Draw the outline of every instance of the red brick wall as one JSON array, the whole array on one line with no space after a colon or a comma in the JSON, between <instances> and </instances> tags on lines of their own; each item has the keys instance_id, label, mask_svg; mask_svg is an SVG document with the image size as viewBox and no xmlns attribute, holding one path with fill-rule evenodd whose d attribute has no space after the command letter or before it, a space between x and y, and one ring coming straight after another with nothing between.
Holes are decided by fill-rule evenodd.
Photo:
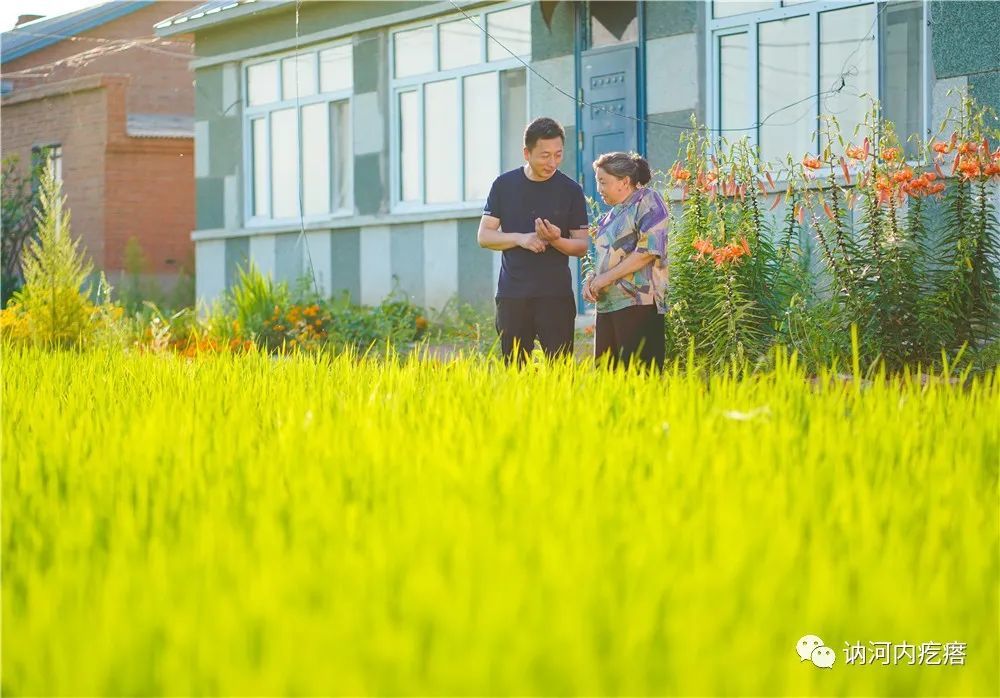
<instances>
[{"instance_id":1,"label":"red brick wall","mask_svg":"<svg viewBox=\"0 0 1000 698\"><path fill-rule=\"evenodd\" d=\"M124 269L124 253L130 236L138 239L148 265L147 272L154 274L178 273L183 266L190 266L193 258L193 245L188 234L195 228L194 205L195 187L192 139L129 139L133 142L114 148L107 154L105 263L110 270ZM180 230L189 233L182 236L175 233Z\"/></svg>"},{"instance_id":2,"label":"red brick wall","mask_svg":"<svg viewBox=\"0 0 1000 698\"><path fill-rule=\"evenodd\" d=\"M63 159L62 163L63 187L71 213L71 229L73 234L81 239L96 266L101 267L104 262L104 239L105 151L107 143L107 111L108 89L92 79L90 88L76 93L55 95L36 100L2 105L2 154L4 158L13 154L18 155L24 173L30 167L32 146L58 143L62 145ZM123 98L124 84L116 88Z\"/></svg>"},{"instance_id":3,"label":"red brick wall","mask_svg":"<svg viewBox=\"0 0 1000 698\"><path fill-rule=\"evenodd\" d=\"M126 134L127 113L155 113L194 116L193 74L187 65L192 56L190 37L142 42L119 51L108 51L126 39L153 39L153 24L197 4L193 2L158 2L153 5L79 35L77 41L63 41L3 65L4 78L12 81L15 90L3 100L0 145L3 157L16 153L25 168L31 161L31 146L60 143L63 151L63 187L71 213L72 233L81 238L96 267L112 275L122 270L125 245L133 235L140 241L152 275L174 275L194 257L190 234L195 225L193 139L132 138Z\"/></svg>"},{"instance_id":4,"label":"red brick wall","mask_svg":"<svg viewBox=\"0 0 1000 698\"><path fill-rule=\"evenodd\" d=\"M188 65L193 56L191 36L156 38L152 27L160 21L195 6L197 2L158 2L118 19L77 35L71 40L59 42L15 60L3 64L4 78L12 81L15 90L43 83L50 83L90 75L112 73L132 75L133 80L127 109L134 113L161 113L194 114L193 77ZM128 40L139 40L140 44L127 47ZM32 31L29 25L23 31Z\"/></svg>"}]
</instances>

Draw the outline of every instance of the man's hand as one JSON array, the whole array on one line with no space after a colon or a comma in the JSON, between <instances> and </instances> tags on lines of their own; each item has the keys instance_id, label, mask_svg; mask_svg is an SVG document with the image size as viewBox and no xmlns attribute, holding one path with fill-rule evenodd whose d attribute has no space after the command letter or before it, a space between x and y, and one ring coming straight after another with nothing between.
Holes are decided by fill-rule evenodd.
<instances>
[{"instance_id":1,"label":"man's hand","mask_svg":"<svg viewBox=\"0 0 1000 698\"><path fill-rule=\"evenodd\" d=\"M535 218L535 233L542 241L551 242L561 238L561 230L556 226L546 219Z\"/></svg>"},{"instance_id":2,"label":"man's hand","mask_svg":"<svg viewBox=\"0 0 1000 698\"><path fill-rule=\"evenodd\" d=\"M540 253L545 251L547 244L534 233L522 233L517 244L521 247L536 253Z\"/></svg>"}]
</instances>

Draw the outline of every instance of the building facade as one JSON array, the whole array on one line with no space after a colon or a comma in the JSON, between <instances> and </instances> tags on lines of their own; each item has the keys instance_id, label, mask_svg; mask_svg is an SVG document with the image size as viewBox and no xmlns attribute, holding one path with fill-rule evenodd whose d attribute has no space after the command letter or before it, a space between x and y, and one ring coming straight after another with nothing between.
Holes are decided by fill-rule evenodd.
<instances>
[{"instance_id":1,"label":"building facade","mask_svg":"<svg viewBox=\"0 0 1000 698\"><path fill-rule=\"evenodd\" d=\"M129 242L134 239L147 263L141 273L167 290L174 285L182 269L193 267L194 190L193 89L191 36L179 35L167 41L155 37L152 26L181 9L188 9L197 3L111 2L67 15L25 23L2 35L2 157L16 156L24 169L39 158L49 161L61 183L72 216L71 227L98 271L104 271L115 285L126 271Z\"/></svg>"},{"instance_id":2,"label":"building facade","mask_svg":"<svg viewBox=\"0 0 1000 698\"><path fill-rule=\"evenodd\" d=\"M357 302L372 304L397 291L420 305L439 309L454 298L474 305L493 302L500 255L478 247L475 236L485 197L494 176L522 163L521 129L536 116L553 116L567 128L567 147L562 169L594 194L591 164L602 151L635 150L646 155L654 169L665 170L675 161L692 118L733 140L746 134L768 159L815 151L823 146L815 133L820 113L836 113L848 133L869 108L864 94L876 95L901 132L929 136L958 97L948 90L966 88L981 102L1000 109L1000 44L992 34L1000 22L1000 2L895 2L803 0L648 2L229 2L217 0L162 22L156 30L164 38L191 32L195 37L196 112L195 141L197 290L205 301L219 297L249 261L281 281L306 277L326 294L346 293Z\"/></svg>"}]
</instances>

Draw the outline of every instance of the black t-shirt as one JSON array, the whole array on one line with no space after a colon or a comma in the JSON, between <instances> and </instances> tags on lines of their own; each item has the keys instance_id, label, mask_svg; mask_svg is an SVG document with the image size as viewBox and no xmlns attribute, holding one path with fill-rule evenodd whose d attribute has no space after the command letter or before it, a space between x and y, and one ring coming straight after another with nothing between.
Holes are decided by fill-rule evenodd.
<instances>
[{"instance_id":1,"label":"black t-shirt","mask_svg":"<svg viewBox=\"0 0 1000 698\"><path fill-rule=\"evenodd\" d=\"M521 166L499 176L492 185L483 214L499 218L502 231L514 233L534 233L536 218L546 219L560 228L563 237L568 239L570 230L586 228L588 224L587 208L583 192L579 184L558 170L549 179L539 182L528 179ZM573 296L568 256L550 246L539 254L518 246L504 251L498 285L497 297L516 298Z\"/></svg>"}]
</instances>

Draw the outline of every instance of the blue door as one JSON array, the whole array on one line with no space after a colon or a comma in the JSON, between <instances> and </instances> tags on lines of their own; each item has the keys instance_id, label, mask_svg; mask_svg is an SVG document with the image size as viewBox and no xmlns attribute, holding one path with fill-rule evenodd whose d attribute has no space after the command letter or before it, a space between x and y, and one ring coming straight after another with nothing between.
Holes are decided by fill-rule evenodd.
<instances>
[{"instance_id":1,"label":"blue door","mask_svg":"<svg viewBox=\"0 0 1000 698\"><path fill-rule=\"evenodd\" d=\"M602 208L606 208L597 195L592 163L603 153L617 151L637 151L639 122L634 119L637 115L636 46L630 45L581 53L581 75L582 97L585 104L581 106L582 118L580 124L581 160L584 192ZM583 312L585 307L578 288L578 311Z\"/></svg>"}]
</instances>

